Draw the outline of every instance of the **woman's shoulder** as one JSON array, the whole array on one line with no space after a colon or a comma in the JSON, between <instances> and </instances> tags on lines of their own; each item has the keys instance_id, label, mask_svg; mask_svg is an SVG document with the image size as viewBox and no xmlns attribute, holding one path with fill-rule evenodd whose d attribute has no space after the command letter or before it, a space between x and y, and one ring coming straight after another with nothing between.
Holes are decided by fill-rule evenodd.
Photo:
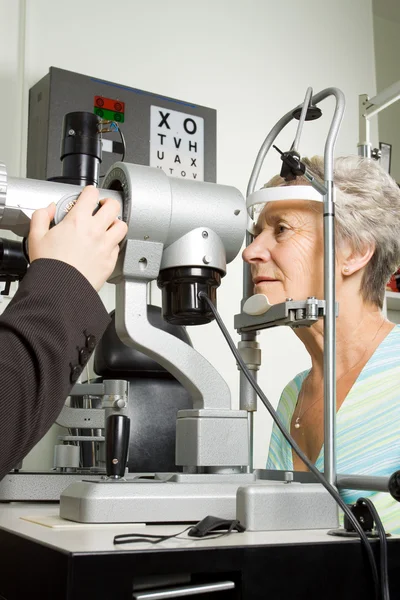
<instances>
[{"instance_id":1,"label":"woman's shoulder","mask_svg":"<svg viewBox=\"0 0 400 600\"><path fill-rule=\"evenodd\" d=\"M395 324L394 326L383 341L381 345L384 347L393 348L397 348L397 350L400 346L400 324Z\"/></svg>"},{"instance_id":2,"label":"woman's shoulder","mask_svg":"<svg viewBox=\"0 0 400 600\"><path fill-rule=\"evenodd\" d=\"M400 343L400 324L395 324L393 328L389 333L386 339L391 337L394 340L398 343Z\"/></svg>"},{"instance_id":3,"label":"woman's shoulder","mask_svg":"<svg viewBox=\"0 0 400 600\"><path fill-rule=\"evenodd\" d=\"M310 370L306 370L296 375L287 385L286 385L281 394L277 408L277 412L284 424L289 429L291 420L302 384ZM278 431L275 424L273 430L279 437L280 433Z\"/></svg>"},{"instance_id":4,"label":"woman's shoulder","mask_svg":"<svg viewBox=\"0 0 400 600\"><path fill-rule=\"evenodd\" d=\"M299 373L286 385L281 394L278 406L278 411L280 412L284 411L292 414L297 401L298 396L302 385L309 372L309 369Z\"/></svg>"},{"instance_id":5,"label":"woman's shoulder","mask_svg":"<svg viewBox=\"0 0 400 600\"><path fill-rule=\"evenodd\" d=\"M296 375L285 387L282 393L282 397L287 394L296 393L297 396L300 391L301 387L305 379L311 370L309 369L301 372Z\"/></svg>"},{"instance_id":6,"label":"woman's shoulder","mask_svg":"<svg viewBox=\"0 0 400 600\"><path fill-rule=\"evenodd\" d=\"M364 368L361 374L361 380L365 377L372 377L383 373L387 374L391 373L395 375L400 372L400 325L395 325L395 326L377 348L369 361Z\"/></svg>"}]
</instances>

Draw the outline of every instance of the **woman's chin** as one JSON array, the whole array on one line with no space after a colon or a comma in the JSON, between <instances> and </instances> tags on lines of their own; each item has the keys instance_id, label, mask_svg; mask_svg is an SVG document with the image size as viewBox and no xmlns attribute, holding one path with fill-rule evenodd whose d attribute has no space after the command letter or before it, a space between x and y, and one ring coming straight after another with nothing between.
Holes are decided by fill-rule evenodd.
<instances>
[{"instance_id":1,"label":"woman's chin","mask_svg":"<svg viewBox=\"0 0 400 600\"><path fill-rule=\"evenodd\" d=\"M254 288L254 294L262 294L266 295L270 304L278 304L286 301L286 296L282 289L280 282L272 282L257 284Z\"/></svg>"}]
</instances>

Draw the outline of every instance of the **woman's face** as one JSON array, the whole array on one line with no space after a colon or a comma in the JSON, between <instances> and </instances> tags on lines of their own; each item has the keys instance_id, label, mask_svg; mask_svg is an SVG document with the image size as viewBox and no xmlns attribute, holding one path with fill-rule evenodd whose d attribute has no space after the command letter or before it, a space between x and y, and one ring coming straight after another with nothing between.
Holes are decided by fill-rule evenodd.
<instances>
[{"instance_id":1,"label":"woman's face","mask_svg":"<svg viewBox=\"0 0 400 600\"><path fill-rule=\"evenodd\" d=\"M250 264L255 293L261 293L267 296L271 304L283 303L287 297L296 300L304 300L311 295L323 299L323 227L322 204L300 200L283 200L267 203L257 222L254 241L243 251L243 259Z\"/></svg>"}]
</instances>

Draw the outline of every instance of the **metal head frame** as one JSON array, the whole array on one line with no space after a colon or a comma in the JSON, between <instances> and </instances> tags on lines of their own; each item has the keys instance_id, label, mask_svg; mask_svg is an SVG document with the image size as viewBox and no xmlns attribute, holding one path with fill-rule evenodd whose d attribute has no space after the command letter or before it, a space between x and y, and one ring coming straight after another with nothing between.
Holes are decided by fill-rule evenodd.
<instances>
[{"instance_id":1,"label":"metal head frame","mask_svg":"<svg viewBox=\"0 0 400 600\"><path fill-rule=\"evenodd\" d=\"M333 155L336 142L345 109L345 100L344 95L338 88L327 88L312 96L307 89L306 101L284 115L271 130L264 141L259 151L252 171L247 190L247 197L254 192L261 168L268 152L279 133L295 118L293 112L304 109L305 104L316 105L332 95L336 101L335 110L325 145L324 156L324 186L319 185L307 171L303 174L314 188L323 193L324 247L324 285L325 305L324 328L324 476L332 484L336 483L335 425L336 419L336 333L335 274L334 198L333 163ZM241 373L240 389L241 395L240 406L256 405L256 398L255 393L246 379ZM243 303L252 293L252 279L249 265L245 263L243 273ZM242 342L250 343L256 340L256 333L243 333ZM249 427L251 431L250 438L251 442L253 438L252 431L253 425L251 412ZM247 232L246 241L247 246L252 240L252 235ZM296 144L300 141L296 135Z\"/></svg>"}]
</instances>

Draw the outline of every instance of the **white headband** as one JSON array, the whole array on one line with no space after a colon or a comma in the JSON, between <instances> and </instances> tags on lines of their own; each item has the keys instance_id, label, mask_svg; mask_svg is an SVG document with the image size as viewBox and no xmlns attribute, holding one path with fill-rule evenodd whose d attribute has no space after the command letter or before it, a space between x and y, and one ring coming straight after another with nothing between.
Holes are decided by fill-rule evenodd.
<instances>
[{"instance_id":1,"label":"white headband","mask_svg":"<svg viewBox=\"0 0 400 600\"><path fill-rule=\"evenodd\" d=\"M323 196L312 187L307 185L301 186L284 186L263 188L251 194L247 197L246 204L248 213L250 213L250 209L256 205L263 204L274 201L293 200L303 200L323 202ZM253 234L255 224L249 214L247 230Z\"/></svg>"}]
</instances>

